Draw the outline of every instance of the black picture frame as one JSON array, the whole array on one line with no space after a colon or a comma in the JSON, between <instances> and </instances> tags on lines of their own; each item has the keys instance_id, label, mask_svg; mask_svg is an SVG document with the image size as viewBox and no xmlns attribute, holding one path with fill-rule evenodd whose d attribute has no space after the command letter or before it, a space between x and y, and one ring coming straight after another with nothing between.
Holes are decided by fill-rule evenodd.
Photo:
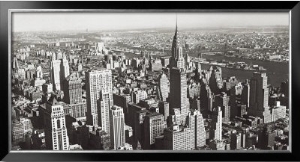
<instances>
[{"instance_id":1,"label":"black picture frame","mask_svg":"<svg viewBox=\"0 0 300 162\"><path fill-rule=\"evenodd\" d=\"M260 2L256 1L250 2L220 2L214 1L210 2L206 1L200 2L181 2L177 1L173 2L130 2L126 1L116 2L83 2L77 1L73 2L69 1L64 2L60 1L52 2L48 1L44 2L38 1L19 1L7 2L0 2L0 8L1 34L0 32L1 60L0 66L2 79L1 80L2 89L1 92L1 109L2 137L0 141L1 149L0 157L5 161L66 161L110 161L112 160L137 161L147 160L145 161L162 160L181 161L198 160L213 161L218 160L241 161L245 160L250 161L296 161L300 160L300 156L298 152L300 132L297 125L299 116L298 102L297 101L300 88L300 74L298 61L300 61L300 40L299 36L300 22L300 3L291 1L289 2L282 2L278 1L274 2L269 1L265 2ZM290 72L292 75L292 118L292 138L292 151L288 153L218 153L220 152L212 153L145 153L141 152L131 153L12 153L8 150L9 142L8 134L9 126L8 121L10 117L8 115L8 102L9 94L7 86L11 84L8 81L9 74L8 57L8 29L8 17L9 9L139 9L143 10L148 9L157 9L168 10L172 9L195 10L201 9L208 10L219 10L228 9L234 11L255 11L259 12L281 10L291 11L291 31L292 71Z\"/></svg>"}]
</instances>

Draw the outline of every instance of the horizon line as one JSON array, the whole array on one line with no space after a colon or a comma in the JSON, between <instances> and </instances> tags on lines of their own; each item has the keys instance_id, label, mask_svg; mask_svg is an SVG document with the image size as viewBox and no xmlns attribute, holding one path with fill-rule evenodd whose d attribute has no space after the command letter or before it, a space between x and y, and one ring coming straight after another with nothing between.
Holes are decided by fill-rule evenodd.
<instances>
[{"instance_id":1,"label":"horizon line","mask_svg":"<svg viewBox=\"0 0 300 162\"><path fill-rule=\"evenodd\" d=\"M137 28L119 29L87 29L89 28L83 29L72 29L54 30L40 30L14 31L10 31L13 33L33 32L68 32L66 31L73 32L86 32L84 33L92 32L96 32L121 31L141 30L171 30L175 29L171 27L167 27L153 28L154 27L149 28L145 27L141 27L143 28ZM202 27L181 27L180 29L186 30L199 29L220 29L239 28L247 28L266 27L289 27L289 25L248 25L246 26L220 26ZM88 30L88 32L85 31Z\"/></svg>"}]
</instances>

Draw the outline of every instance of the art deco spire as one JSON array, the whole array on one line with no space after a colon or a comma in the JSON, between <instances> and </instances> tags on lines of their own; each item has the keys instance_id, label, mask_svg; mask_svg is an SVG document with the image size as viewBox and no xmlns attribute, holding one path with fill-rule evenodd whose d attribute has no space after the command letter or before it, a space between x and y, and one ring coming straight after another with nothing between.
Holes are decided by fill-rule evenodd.
<instances>
[{"instance_id":1,"label":"art deco spire","mask_svg":"<svg viewBox=\"0 0 300 162\"><path fill-rule=\"evenodd\" d=\"M176 16L176 23L175 34L173 38L172 49L172 55L174 58L178 58L178 56L176 52L177 46L178 48L179 42L177 37L178 33L177 20L177 13Z\"/></svg>"},{"instance_id":2,"label":"art deco spire","mask_svg":"<svg viewBox=\"0 0 300 162\"><path fill-rule=\"evenodd\" d=\"M176 16L176 26L174 39L176 37L177 38L178 31L177 22L177 13Z\"/></svg>"}]
</instances>

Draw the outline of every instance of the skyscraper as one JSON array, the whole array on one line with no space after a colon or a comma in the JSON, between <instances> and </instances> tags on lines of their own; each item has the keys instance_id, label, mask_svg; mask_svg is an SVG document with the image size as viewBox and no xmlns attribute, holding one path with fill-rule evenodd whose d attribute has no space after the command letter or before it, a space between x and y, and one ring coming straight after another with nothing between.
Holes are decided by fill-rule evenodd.
<instances>
[{"instance_id":1,"label":"skyscraper","mask_svg":"<svg viewBox=\"0 0 300 162\"><path fill-rule=\"evenodd\" d=\"M175 67L171 69L170 78L170 101L169 99L170 105L170 114L174 114L172 110L174 109L172 108L180 108L182 119L181 119L184 125L185 123L185 119L188 114L189 108L189 101L187 97L187 87L186 74L183 69L175 68Z\"/></svg>"},{"instance_id":2,"label":"skyscraper","mask_svg":"<svg viewBox=\"0 0 300 162\"><path fill-rule=\"evenodd\" d=\"M147 113L144 120L144 134L143 132L144 138L144 150L149 149L152 147L155 141L155 138L159 136L163 133L165 127L165 123L164 116L161 114L154 112L149 112L151 113Z\"/></svg>"},{"instance_id":3,"label":"skyscraper","mask_svg":"<svg viewBox=\"0 0 300 162\"><path fill-rule=\"evenodd\" d=\"M61 68L60 65L61 61L60 60L56 60L55 54L54 53L52 57L51 68L51 80L54 87L52 88L55 90L61 90L60 79Z\"/></svg>"},{"instance_id":4,"label":"skyscraper","mask_svg":"<svg viewBox=\"0 0 300 162\"><path fill-rule=\"evenodd\" d=\"M176 124L171 127L165 129L164 132L164 149L169 150L192 150L195 148L195 144L194 131L190 128L177 125Z\"/></svg>"},{"instance_id":5,"label":"skyscraper","mask_svg":"<svg viewBox=\"0 0 300 162\"><path fill-rule=\"evenodd\" d=\"M212 111L213 105L213 98L212 93L208 85L206 84L202 84L201 88L200 89L200 112L204 115L202 116L207 117L208 113Z\"/></svg>"},{"instance_id":6,"label":"skyscraper","mask_svg":"<svg viewBox=\"0 0 300 162\"><path fill-rule=\"evenodd\" d=\"M218 108L214 110L212 118L211 129L211 139L218 140L216 141L221 141L222 139L222 112L221 107L216 107Z\"/></svg>"},{"instance_id":7,"label":"skyscraper","mask_svg":"<svg viewBox=\"0 0 300 162\"><path fill-rule=\"evenodd\" d=\"M206 133L204 125L204 122L202 114L197 110L195 110L190 113L189 114L188 121L188 125L189 127L193 132L192 138L194 139L194 143L195 147L201 147L205 145L206 143Z\"/></svg>"},{"instance_id":8,"label":"skyscraper","mask_svg":"<svg viewBox=\"0 0 300 162\"><path fill-rule=\"evenodd\" d=\"M68 104L82 103L82 92L81 79L79 77L78 73L72 73L71 75L67 77L64 81L63 92L64 90L64 102Z\"/></svg>"},{"instance_id":9,"label":"skyscraper","mask_svg":"<svg viewBox=\"0 0 300 162\"><path fill-rule=\"evenodd\" d=\"M51 80L54 87L53 89L56 90L62 90L63 85L63 81L68 75L69 77L69 66L68 61L65 56L64 54L63 57L61 60L57 60L55 54L52 55L51 68Z\"/></svg>"},{"instance_id":10,"label":"skyscraper","mask_svg":"<svg viewBox=\"0 0 300 162\"><path fill-rule=\"evenodd\" d=\"M242 143L241 139L242 141L242 137L241 133L232 133L231 135L231 139L230 148L233 150L237 149L238 150L242 147Z\"/></svg>"},{"instance_id":11,"label":"skyscraper","mask_svg":"<svg viewBox=\"0 0 300 162\"><path fill-rule=\"evenodd\" d=\"M223 87L222 72L222 71L221 67L214 67L212 68L211 66L211 76L209 80L209 83L211 90L214 94L218 94Z\"/></svg>"},{"instance_id":12,"label":"skyscraper","mask_svg":"<svg viewBox=\"0 0 300 162\"><path fill-rule=\"evenodd\" d=\"M250 81L250 102L249 115L256 116L263 118L263 122L266 123L271 122L271 112L268 104L269 96L269 90L267 86L267 78L266 73L253 72L253 76Z\"/></svg>"},{"instance_id":13,"label":"skyscraper","mask_svg":"<svg viewBox=\"0 0 300 162\"><path fill-rule=\"evenodd\" d=\"M82 99L82 92L81 79L79 78L79 74L75 72L70 75L65 79L64 80L63 85L64 97L63 99L65 103L67 103L71 110L70 116L71 116L79 120L86 120L86 104Z\"/></svg>"},{"instance_id":14,"label":"skyscraper","mask_svg":"<svg viewBox=\"0 0 300 162\"><path fill-rule=\"evenodd\" d=\"M110 135L111 147L115 149L115 150L125 145L125 125L123 109L122 108L117 106L113 106L110 111Z\"/></svg>"},{"instance_id":15,"label":"skyscraper","mask_svg":"<svg viewBox=\"0 0 300 162\"><path fill-rule=\"evenodd\" d=\"M175 34L173 38L171 53L172 51L172 55L170 59L170 68L176 67L181 68L185 68L185 59L182 52L182 47L180 47L180 43L178 37L177 21L177 17L176 20L176 25Z\"/></svg>"},{"instance_id":16,"label":"skyscraper","mask_svg":"<svg viewBox=\"0 0 300 162\"><path fill-rule=\"evenodd\" d=\"M36 78L43 79L43 75L42 68L40 65L36 68Z\"/></svg>"},{"instance_id":17,"label":"skyscraper","mask_svg":"<svg viewBox=\"0 0 300 162\"><path fill-rule=\"evenodd\" d=\"M192 115L196 116L195 117L195 146L197 147L201 147L205 145L206 143L206 133L204 124L204 120L202 114L201 115L200 111L194 111Z\"/></svg>"},{"instance_id":18,"label":"skyscraper","mask_svg":"<svg viewBox=\"0 0 300 162\"><path fill-rule=\"evenodd\" d=\"M70 75L69 64L67 58L66 60L66 55L64 54L62 55L61 64L61 71L60 76L61 74L60 79L61 85L61 89L63 89L63 83L64 79Z\"/></svg>"},{"instance_id":19,"label":"skyscraper","mask_svg":"<svg viewBox=\"0 0 300 162\"><path fill-rule=\"evenodd\" d=\"M159 113L162 114L163 114L165 120L167 120L168 117L170 113L169 112L169 102L164 101L160 101L158 107L159 105Z\"/></svg>"},{"instance_id":20,"label":"skyscraper","mask_svg":"<svg viewBox=\"0 0 300 162\"><path fill-rule=\"evenodd\" d=\"M244 82L243 84L242 97L241 95L242 99L243 105L244 103L247 107L248 108L249 108L250 100L250 87L249 80L246 80L245 84Z\"/></svg>"},{"instance_id":21,"label":"skyscraper","mask_svg":"<svg viewBox=\"0 0 300 162\"><path fill-rule=\"evenodd\" d=\"M48 149L59 150L68 150L69 148L69 138L68 138L66 125L65 116L63 108L63 106L59 104L54 96L52 96L48 102L46 104L46 108L44 111L44 115L45 135L46 146Z\"/></svg>"},{"instance_id":22,"label":"skyscraper","mask_svg":"<svg viewBox=\"0 0 300 162\"><path fill-rule=\"evenodd\" d=\"M235 85L235 86L231 88L229 92L230 96L229 100L230 110L230 118L232 119L236 116L238 116L239 108L237 107L240 107L242 102L242 100L241 95L243 90L243 86L242 86L241 82L240 82Z\"/></svg>"},{"instance_id":23,"label":"skyscraper","mask_svg":"<svg viewBox=\"0 0 300 162\"><path fill-rule=\"evenodd\" d=\"M201 64L200 62L194 62L195 66L196 67L194 71L195 75L194 78L197 83L201 82L200 81L200 78L202 74L201 75L202 71Z\"/></svg>"},{"instance_id":24,"label":"skyscraper","mask_svg":"<svg viewBox=\"0 0 300 162\"><path fill-rule=\"evenodd\" d=\"M165 101L166 101L169 95L170 90L169 83L170 85L169 80L166 74L164 73L163 72L160 76L159 80L159 84L160 94L162 95L160 95L162 99L160 100Z\"/></svg>"},{"instance_id":25,"label":"skyscraper","mask_svg":"<svg viewBox=\"0 0 300 162\"><path fill-rule=\"evenodd\" d=\"M87 124L99 126L101 126L104 131L109 134L110 129L109 118L109 109L113 106L112 85L112 74L111 70L102 69L100 70L90 70L86 72L86 85L87 107Z\"/></svg>"},{"instance_id":26,"label":"skyscraper","mask_svg":"<svg viewBox=\"0 0 300 162\"><path fill-rule=\"evenodd\" d=\"M229 96L224 92L222 92L222 93L215 96L214 108L215 107L216 107L220 106L222 110L222 121L225 122L229 122L230 120L230 106L228 105L229 103Z\"/></svg>"}]
</instances>

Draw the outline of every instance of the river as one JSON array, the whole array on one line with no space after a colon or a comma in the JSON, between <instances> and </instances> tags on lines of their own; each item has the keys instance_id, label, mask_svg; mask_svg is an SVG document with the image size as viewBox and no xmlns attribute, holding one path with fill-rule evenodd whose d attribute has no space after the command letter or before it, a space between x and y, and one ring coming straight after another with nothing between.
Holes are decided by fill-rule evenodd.
<instances>
[{"instance_id":1,"label":"river","mask_svg":"<svg viewBox=\"0 0 300 162\"><path fill-rule=\"evenodd\" d=\"M274 62L258 60L253 60L240 58L232 57L227 57L220 55L204 55L201 57L208 59L219 61L224 60L234 62L244 62L248 64L257 65L262 66L268 70L264 71L267 73L268 79L268 84L272 84L271 85L276 87L280 86L281 82L288 80L289 76L289 65L288 63L278 62ZM238 80L242 81L246 79L250 79L253 75L253 71L249 71L243 70L234 69L222 68L222 77L226 77L235 76ZM202 69L207 69L211 66L202 64Z\"/></svg>"},{"instance_id":2,"label":"river","mask_svg":"<svg viewBox=\"0 0 300 162\"><path fill-rule=\"evenodd\" d=\"M257 65L262 66L268 70L264 71L267 73L268 79L268 84L271 84L272 86L279 87L281 83L282 82L289 79L289 64L287 63L280 62L276 62L257 60L253 60L241 58L231 57L226 57L222 55L202 55L203 58L209 59L217 61L226 60L224 61L239 62L244 62L248 64ZM222 68L222 78L226 77L235 76L239 81L243 81L252 77L254 71L250 71L234 69ZM126 53L127 58L138 57L141 55L137 55L130 53ZM208 65L202 64L202 69L209 69L210 65ZM153 56L156 57L158 56Z\"/></svg>"}]
</instances>

